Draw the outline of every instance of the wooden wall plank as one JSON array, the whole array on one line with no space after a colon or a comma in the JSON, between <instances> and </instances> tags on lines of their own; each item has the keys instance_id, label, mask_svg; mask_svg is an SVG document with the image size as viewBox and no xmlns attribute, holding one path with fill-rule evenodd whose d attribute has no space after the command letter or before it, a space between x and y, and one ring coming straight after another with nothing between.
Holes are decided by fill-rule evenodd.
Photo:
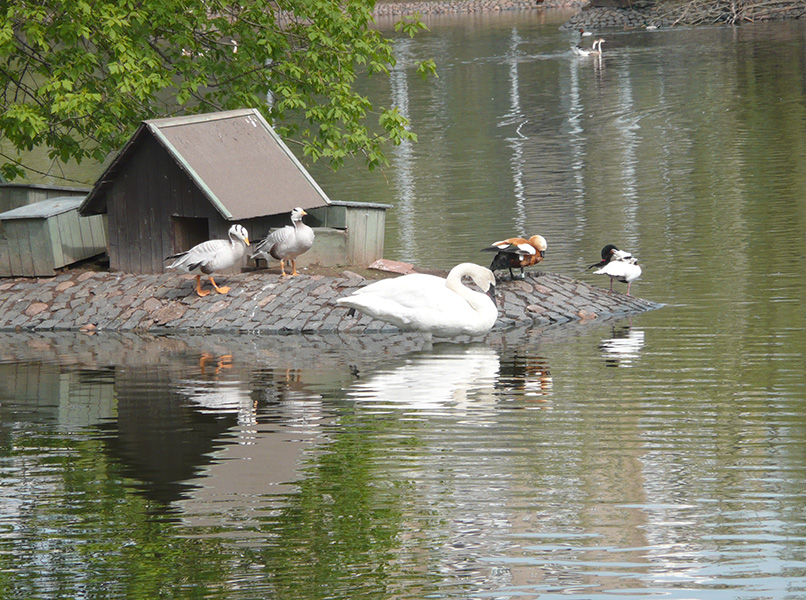
<instances>
[{"instance_id":1,"label":"wooden wall plank","mask_svg":"<svg viewBox=\"0 0 806 600\"><path fill-rule=\"evenodd\" d=\"M23 275L23 271L22 258L23 252L29 252L31 247L22 248L21 244L18 240L21 233L22 227L19 223L7 222L5 226L8 244L10 269L14 275Z\"/></svg>"},{"instance_id":2,"label":"wooden wall plank","mask_svg":"<svg viewBox=\"0 0 806 600\"><path fill-rule=\"evenodd\" d=\"M42 276L54 275L53 264L51 238L47 220L39 219L20 219L21 222L27 230L25 234L28 236L30 251L22 257L23 267L26 271L25 275Z\"/></svg>"},{"instance_id":3,"label":"wooden wall plank","mask_svg":"<svg viewBox=\"0 0 806 600\"><path fill-rule=\"evenodd\" d=\"M57 217L59 221L58 231L61 232L61 238L64 264L72 264L82 259L80 231L78 231L77 212L71 213L63 213Z\"/></svg>"},{"instance_id":4,"label":"wooden wall plank","mask_svg":"<svg viewBox=\"0 0 806 600\"><path fill-rule=\"evenodd\" d=\"M91 231L88 225L89 219L80 217L76 210L75 217L75 223L77 235L81 244L80 261L95 254Z\"/></svg>"},{"instance_id":5,"label":"wooden wall plank","mask_svg":"<svg viewBox=\"0 0 806 600\"><path fill-rule=\"evenodd\" d=\"M117 184L113 184L108 192L109 196L108 209L108 222L110 238L110 268L114 271L131 271L129 257L125 250L125 248L128 243L128 236L126 232L125 225L120 222L125 222L125 212L121 204L121 199L122 194L121 187Z\"/></svg>"},{"instance_id":6,"label":"wooden wall plank","mask_svg":"<svg viewBox=\"0 0 806 600\"><path fill-rule=\"evenodd\" d=\"M11 277L12 275L10 259L9 254L8 243L5 237L0 237L0 277Z\"/></svg>"},{"instance_id":7,"label":"wooden wall plank","mask_svg":"<svg viewBox=\"0 0 806 600\"><path fill-rule=\"evenodd\" d=\"M70 256L66 257L64 248L69 239L69 232L62 232L66 221L61 214L47 219L44 225L48 232L51 240L50 249L52 260L52 267L59 268L70 263Z\"/></svg>"},{"instance_id":8,"label":"wooden wall plank","mask_svg":"<svg viewBox=\"0 0 806 600\"><path fill-rule=\"evenodd\" d=\"M126 245L122 247L121 252L125 254L128 265L126 271L134 273L143 273L140 250L141 242L139 223L138 204L143 201L141 181L151 175L143 171L142 166L143 161L141 153L134 153L133 157L125 167L124 172L122 195L120 199L125 217L125 222L121 223L121 233L125 233Z\"/></svg>"}]
</instances>

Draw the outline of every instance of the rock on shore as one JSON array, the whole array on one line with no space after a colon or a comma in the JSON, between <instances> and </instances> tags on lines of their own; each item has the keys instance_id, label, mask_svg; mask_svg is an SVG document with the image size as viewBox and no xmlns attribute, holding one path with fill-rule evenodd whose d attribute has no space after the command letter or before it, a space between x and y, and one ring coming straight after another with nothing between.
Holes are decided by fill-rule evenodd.
<instances>
[{"instance_id":1,"label":"rock on shore","mask_svg":"<svg viewBox=\"0 0 806 600\"><path fill-rule=\"evenodd\" d=\"M464 13L498 12L532 10L543 8L568 8L581 7L587 4L587 0L547 0L540 2L533 0L460 0L456 1L442 0L420 0L422 1L394 2L379 2L375 5L374 14L379 17L396 17L418 13L422 16Z\"/></svg>"},{"instance_id":2,"label":"rock on shore","mask_svg":"<svg viewBox=\"0 0 806 600\"><path fill-rule=\"evenodd\" d=\"M637 4L631 8L586 8L589 4L588 0L546 0L539 2L532 0L461 0L457 1L443 0L421 0L404 2L377 2L374 11L377 18L397 18L418 13L422 16L447 15L451 14L520 11L551 8L584 8L561 27L565 29L575 30L582 28L592 31L599 31L607 29L639 29L649 27L663 27L671 25L667 7L664 13L654 4L644 7Z\"/></svg>"}]
</instances>

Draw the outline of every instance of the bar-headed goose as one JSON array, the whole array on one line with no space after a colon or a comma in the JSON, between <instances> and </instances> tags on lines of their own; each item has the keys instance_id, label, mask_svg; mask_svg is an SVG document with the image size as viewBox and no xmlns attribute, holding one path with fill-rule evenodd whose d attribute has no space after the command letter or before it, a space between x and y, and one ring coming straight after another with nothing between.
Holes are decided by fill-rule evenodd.
<instances>
[{"instance_id":1,"label":"bar-headed goose","mask_svg":"<svg viewBox=\"0 0 806 600\"><path fill-rule=\"evenodd\" d=\"M296 258L310 249L314 242L315 235L313 229L303 223L302 218L308 214L301 207L296 207L291 212L291 218L292 224L271 232L265 239L256 246L252 255L252 259L263 258L268 261L269 257L280 261L282 277L289 275L285 271L285 262L290 261L292 265L291 277L298 275L296 267Z\"/></svg>"},{"instance_id":2,"label":"bar-headed goose","mask_svg":"<svg viewBox=\"0 0 806 600\"><path fill-rule=\"evenodd\" d=\"M196 274L196 291L198 295L203 297L211 292L201 290L201 274L207 275L217 293L226 294L231 288L226 286L220 288L213 279L213 273L231 268L241 260L249 243L247 231L243 226L236 224L228 230L229 241L221 239L209 240L193 247L189 250L169 256L164 260L176 259L173 263L167 266L168 269L175 269Z\"/></svg>"}]
</instances>

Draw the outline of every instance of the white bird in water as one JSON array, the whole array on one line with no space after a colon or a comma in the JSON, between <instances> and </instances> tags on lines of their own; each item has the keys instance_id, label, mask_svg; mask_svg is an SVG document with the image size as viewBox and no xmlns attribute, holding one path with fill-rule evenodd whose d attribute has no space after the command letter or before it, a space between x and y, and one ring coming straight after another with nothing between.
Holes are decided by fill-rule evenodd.
<instances>
[{"instance_id":1,"label":"white bird in water","mask_svg":"<svg viewBox=\"0 0 806 600\"><path fill-rule=\"evenodd\" d=\"M213 278L213 273L231 268L241 260L249 243L247 231L243 226L236 224L229 229L229 241L221 239L207 241L197 245L187 251L169 256L164 260L176 259L173 263L167 266L168 269L175 269L196 274L196 291L199 296L205 296L211 292L201 290L201 274L208 275L210 281L217 293L226 294L231 287L218 287Z\"/></svg>"},{"instance_id":2,"label":"white bird in water","mask_svg":"<svg viewBox=\"0 0 806 600\"><path fill-rule=\"evenodd\" d=\"M491 270L472 263L461 263L452 269L446 279L438 276L417 273L378 281L356 290L352 295L336 300L337 304L356 310L405 330L415 330L439 337L448 337L484 334L492 328L498 316L498 311L495 301L495 277ZM484 293L473 290L462 283L462 276L469 276Z\"/></svg>"},{"instance_id":3,"label":"white bird in water","mask_svg":"<svg viewBox=\"0 0 806 600\"><path fill-rule=\"evenodd\" d=\"M308 214L301 207L296 207L291 212L292 225L286 226L272 232L261 242L256 246L252 255L252 259L263 258L268 261L269 257L280 261L282 277L290 275L285 272L285 261L290 261L292 265L291 277L298 275L296 267L296 258L310 249L314 242L315 235L313 229L303 223L302 218Z\"/></svg>"},{"instance_id":4,"label":"white bird in water","mask_svg":"<svg viewBox=\"0 0 806 600\"><path fill-rule=\"evenodd\" d=\"M579 45L572 46L572 52L576 55L581 57L594 56L602 56L602 50L601 46L605 41L604 37L594 40L590 48L585 48Z\"/></svg>"}]
</instances>

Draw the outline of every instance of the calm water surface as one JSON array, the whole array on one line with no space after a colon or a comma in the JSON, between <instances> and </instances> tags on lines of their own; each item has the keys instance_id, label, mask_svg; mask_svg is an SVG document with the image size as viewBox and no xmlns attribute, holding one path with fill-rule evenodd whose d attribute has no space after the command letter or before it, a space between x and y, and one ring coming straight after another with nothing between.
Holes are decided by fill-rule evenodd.
<instances>
[{"instance_id":1,"label":"calm water surface","mask_svg":"<svg viewBox=\"0 0 806 600\"><path fill-rule=\"evenodd\" d=\"M667 306L626 320L492 333L482 344L426 344L416 336L164 337L0 334L0 598L59 598L279 598L724 599L806 599L806 263L802 258L806 226L806 24L797 23L643 33L607 33L604 60L575 60L568 50L573 38L557 27L568 15L528 14L432 21L430 34L398 42L399 67L390 82L370 82L365 92L408 113L421 143L393 150L392 165L382 173L313 171L331 198L390 202L386 257L441 267L482 258L477 249L511 234L542 233L549 241L546 269L596 281L583 271L607 242L629 249L639 257L645 272L632 291ZM436 58L440 77L423 83L411 69L414 59Z\"/></svg>"}]
</instances>

